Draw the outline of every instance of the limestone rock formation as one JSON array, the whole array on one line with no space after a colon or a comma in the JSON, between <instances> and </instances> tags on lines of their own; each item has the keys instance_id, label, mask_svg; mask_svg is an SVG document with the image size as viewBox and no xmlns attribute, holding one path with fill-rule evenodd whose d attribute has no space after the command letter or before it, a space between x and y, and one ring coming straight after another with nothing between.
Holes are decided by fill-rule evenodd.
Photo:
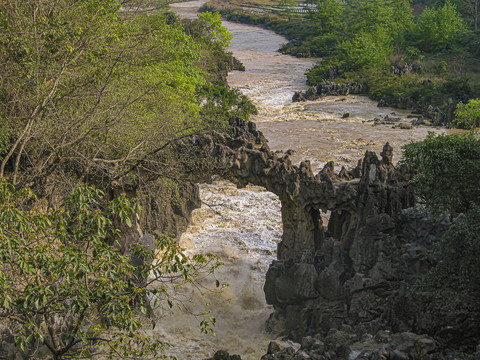
<instances>
[{"instance_id":1,"label":"limestone rock formation","mask_svg":"<svg viewBox=\"0 0 480 360\"><path fill-rule=\"evenodd\" d=\"M346 82L342 84L338 84L334 82L322 82L315 86L311 87L305 92L295 92L292 98L292 102L299 102L309 100L316 100L322 96L329 95L335 95L364 94L366 90L364 85L359 83L354 83Z\"/></svg>"},{"instance_id":2,"label":"limestone rock formation","mask_svg":"<svg viewBox=\"0 0 480 360\"><path fill-rule=\"evenodd\" d=\"M282 205L283 236L278 248L278 259L271 264L267 274L264 290L267 302L275 307L267 328L283 327L285 336L297 342L314 343L315 351L305 348L299 351L279 350L280 355L268 354L265 359L419 359L455 358L439 353L449 338L472 348L479 337L474 316L464 311L435 310L422 296L413 297L409 291L413 283L427 271L429 265L424 256L450 225L449 216L439 219L427 216L416 208L413 187L409 184L415 172L406 165L394 166L392 146L386 144L380 156L368 151L355 169L335 174L333 162L326 164L323 170L314 176L308 161L295 167L286 155L273 154L253 124L234 119L231 126L235 129L230 135L210 134L202 139L201 150L219 160L217 173L242 187L249 183L262 186L279 196ZM322 222L321 212L330 212L328 224ZM362 347L368 348L369 344L377 346L375 351L353 350ZM431 337L417 334L428 334L443 342L440 348Z\"/></svg>"},{"instance_id":3,"label":"limestone rock formation","mask_svg":"<svg viewBox=\"0 0 480 360\"><path fill-rule=\"evenodd\" d=\"M209 360L241 360L241 356L239 355L231 355L227 352L223 350L220 350L216 352L212 358L206 359Z\"/></svg>"}]
</instances>

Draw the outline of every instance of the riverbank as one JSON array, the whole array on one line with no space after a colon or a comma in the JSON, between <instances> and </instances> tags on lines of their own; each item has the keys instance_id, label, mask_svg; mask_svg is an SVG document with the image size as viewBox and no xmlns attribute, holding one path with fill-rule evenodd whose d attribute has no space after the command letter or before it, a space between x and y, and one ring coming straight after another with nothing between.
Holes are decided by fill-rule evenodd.
<instances>
[{"instance_id":1,"label":"riverbank","mask_svg":"<svg viewBox=\"0 0 480 360\"><path fill-rule=\"evenodd\" d=\"M251 26L226 21L222 22L234 36L229 50L245 65L245 72L231 71L228 76L229 85L238 88L251 99L258 109L258 114L251 117L264 134L272 151L278 151L277 157L282 158L288 149L292 149L290 159L294 165L309 158L312 169L316 174L328 161L334 161L337 169L354 167L367 150L381 152L385 142L390 140L397 151L394 155L396 163L402 145L411 141L423 139L430 128L422 127L414 129L394 129L389 125L378 125L374 130L368 120L380 115L385 117L393 112L392 108L377 108L375 103L364 96L332 96L305 103L292 103L291 98L297 89L307 90L304 72L314 64L312 60L280 54L276 51L286 39L270 31ZM185 349L187 357L207 353L211 356L216 350L223 349L233 354L241 354L243 359L257 360L266 352L269 341L276 337L277 332L266 333L265 320L272 311L271 306L266 306L263 291L263 285L268 265L275 259L277 243L281 241L283 221L277 197L261 188L249 187L240 191L224 182L217 182L212 185L202 185L202 208L193 213L193 221L181 241L192 252L208 249L221 255L227 267L221 274L221 280L231 284L224 297L217 297L211 310L214 317L218 307L217 337L196 335L195 327L183 327L183 319L177 316L164 319L178 336L171 335L169 339L177 341L181 349ZM199 2L175 4L177 11L195 17L193 6ZM405 120L410 113L399 111L398 116ZM349 119L341 119L345 112L351 113ZM294 226L292 221L288 221L287 229ZM276 330L285 330L280 324ZM171 351L180 358L182 354Z\"/></svg>"},{"instance_id":2,"label":"riverbank","mask_svg":"<svg viewBox=\"0 0 480 360\"><path fill-rule=\"evenodd\" d=\"M341 211L333 211L336 215L333 221L322 215L322 231L326 231L335 240L321 241L298 240L318 245L311 255L307 254L310 248L299 246L288 254L301 260L275 262L269 275L268 299L278 309L267 324L270 329L283 329L285 335L302 344L302 349L271 345L266 359L317 358L338 359L373 358L384 355L409 358L452 359L462 354L449 353L430 336L414 334L416 326L441 327L448 331L450 324L440 322L432 309L426 309L426 315L419 320L420 325L412 325L416 320L405 303L419 305L404 296L414 277L421 276L416 272L424 270L421 258L431 244L421 242L431 235L441 228L437 223L431 223L413 210L399 214L400 207L412 205L411 188L401 181L407 181L407 173L400 171L396 176L391 165L397 161L403 144L424 138L431 127L419 127L412 129L392 128L391 124L378 124L373 128L369 120L379 116L400 117L408 123L411 113L390 108L378 108L375 102L358 95L341 95L322 97L308 102L292 103L291 99L296 89L309 90L303 85L304 69L311 65L311 60L290 57L275 52L284 40L268 31L225 21L224 25L235 35L230 50L245 64L245 72L230 72L228 83L239 88L258 106L259 114L252 117L266 137L272 150L279 151L295 150L290 158L295 165L308 158L314 175L330 160L334 160L318 178L325 180L343 166L352 168L368 149L386 156L364 171L364 194L358 196L358 209L343 207ZM316 238L309 231L320 234L319 228L309 223L317 218L314 208L320 205L312 198L312 206L299 206L296 221L283 221L284 233L304 239ZM235 189L229 188L218 200L230 208L230 198L242 204ZM237 225L229 223L229 219L220 216L217 220L220 228L234 231ZM227 342L221 348L235 354L243 354L241 347ZM194 238L199 228L206 228L201 214L192 229ZM231 330L224 339L235 336L238 325L224 325ZM385 141L390 141L396 151L382 151ZM223 233L223 238L216 239L218 248L232 236ZM256 210L248 208L248 222L254 221ZM398 226L407 230L401 238L394 231ZM239 359L227 357L223 352L214 359ZM308 174L308 165L303 164L300 172ZM245 252L256 256L255 250L243 248ZM282 212L291 214L291 208L285 207ZM474 359L474 355L464 355L465 359ZM252 352L241 358L251 359ZM251 226L261 228L263 224L259 223ZM470 327L470 319L462 324ZM262 202L260 208L271 206ZM341 240L351 236L356 240ZM440 314L452 317L452 312ZM286 256L283 249L278 257ZM348 202L341 192L338 196ZM252 151L248 159L255 159Z\"/></svg>"},{"instance_id":3,"label":"riverbank","mask_svg":"<svg viewBox=\"0 0 480 360\"><path fill-rule=\"evenodd\" d=\"M340 35L334 32L319 32L318 26L315 22L315 14L296 13L285 8L278 8L272 12L271 4L254 1L240 3L233 1L228 3L210 0L200 9L206 11L218 11L228 20L258 26L272 30L287 37L289 43L279 46L280 52L302 57L322 57L323 61L307 71L307 84L318 88L324 82L333 82L340 85L347 83L356 83L362 87L363 93L379 103L379 105L412 110L427 121L413 121L413 125L420 124L449 125L455 117L454 112L459 103L465 103L480 96L479 73L479 60L473 49L468 47L470 34L457 42L454 49L434 52L422 52L414 46L407 44L396 52L389 55L374 54L379 45L369 50L370 54L363 54L364 59L370 56L375 63L363 64L366 60L352 58L355 54L338 56L346 49L336 50L342 41ZM414 35L404 35L408 38Z\"/></svg>"}]
</instances>

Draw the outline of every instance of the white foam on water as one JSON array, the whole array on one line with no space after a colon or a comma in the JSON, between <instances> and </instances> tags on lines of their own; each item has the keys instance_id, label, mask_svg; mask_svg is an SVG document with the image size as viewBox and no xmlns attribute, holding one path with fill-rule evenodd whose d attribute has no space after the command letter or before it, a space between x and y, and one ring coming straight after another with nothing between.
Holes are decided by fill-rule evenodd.
<instances>
[{"instance_id":1,"label":"white foam on water","mask_svg":"<svg viewBox=\"0 0 480 360\"><path fill-rule=\"evenodd\" d=\"M277 244L280 240L282 231L280 205L276 196L254 186L239 190L226 182L221 181L201 187L201 195L204 205L193 213L193 223L179 241L189 254L210 252L219 256L225 264L215 275L220 282L230 284L223 292L205 291L205 298L196 297L192 288L183 289L182 295L193 300L198 306L189 305L191 312L200 312L203 308L200 304L211 303L210 309L217 320L215 328L217 336L201 334L196 318L175 308L169 311L157 311L157 327L154 331L154 335L175 345L169 354L176 355L178 359L204 359L212 356L215 351L221 349L241 355L243 360L258 360L266 352L268 343L274 335L265 333L265 322L273 309L265 304L263 285L268 266L275 257ZM404 113L388 108L377 109L376 103L363 96L325 97L312 102L292 103L291 99L295 91L306 89L304 72L314 65L313 59L299 59L275 52L286 40L270 31L251 26L224 22L234 36L229 50L246 66L246 72L232 71L227 79L231 86L237 87L257 105L260 113L252 118L269 141L271 150L295 150L292 160L295 164L306 159L310 160L315 172L328 161L335 161L337 165L354 166L368 149L380 152L385 142L389 140L394 147L397 160L401 145L411 141L423 139L431 128L419 128L411 130L394 129L386 124L374 127L364 122L381 114ZM194 9L199 7L204 1L171 4L174 10L187 17L194 17ZM202 284L211 289L215 290L215 277L203 279ZM346 119L341 118L347 111L351 115Z\"/></svg>"},{"instance_id":2,"label":"white foam on water","mask_svg":"<svg viewBox=\"0 0 480 360\"><path fill-rule=\"evenodd\" d=\"M217 350L222 349L234 354L239 354L246 360L258 360L266 351L269 341L275 336L265 332L265 323L273 309L266 305L263 292L264 277L269 265L275 258L277 244L281 238L282 229L280 209L280 202L276 196L258 187L249 187L239 190L232 184L225 181L216 181L214 184L201 186L202 207L193 212L193 223L181 237L180 244L187 254L212 253L218 256L225 265L215 272L215 277L210 276L200 282L208 289L202 298L193 288L184 289L182 295L197 304L197 307L187 303L190 312L200 312L203 308L201 304L210 303L211 316L216 318L217 323L214 329L217 336L201 334L197 319L191 315L175 308L169 311L157 310L157 329L155 335L175 345L168 353L180 359L198 359L210 357ZM222 284L229 284L221 293L215 291L217 278Z\"/></svg>"}]
</instances>

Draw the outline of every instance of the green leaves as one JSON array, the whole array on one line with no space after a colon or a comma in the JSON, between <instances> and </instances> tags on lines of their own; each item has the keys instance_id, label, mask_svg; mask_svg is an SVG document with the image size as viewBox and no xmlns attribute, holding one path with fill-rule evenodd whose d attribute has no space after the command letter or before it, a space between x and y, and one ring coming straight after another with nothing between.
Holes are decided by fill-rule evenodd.
<instances>
[{"instance_id":1,"label":"green leaves","mask_svg":"<svg viewBox=\"0 0 480 360\"><path fill-rule=\"evenodd\" d=\"M385 28L378 27L372 32L361 32L353 37L353 39L346 41L339 45L339 58L344 64L344 68L347 70L359 70L371 67L377 68L383 65L387 62L387 58L393 51L393 41L390 35Z\"/></svg>"},{"instance_id":2,"label":"green leaves","mask_svg":"<svg viewBox=\"0 0 480 360\"><path fill-rule=\"evenodd\" d=\"M105 203L102 191L89 187L74 189L66 198L58 210L41 214L39 210L28 212L20 210L23 192L29 194L28 190L16 193L14 188L2 181L0 188L0 216L3 220L0 235L0 256L9 267L3 267L1 282L6 285L0 297L0 312L19 321L20 328L18 344L24 349L35 338L51 343L51 336L64 336L60 333L52 334L46 329L53 326L52 321L61 321L68 337L75 339L81 335L79 325L85 328L87 323L83 324L88 314L89 321L95 320L97 310L108 309L101 317L108 322L97 319L103 328L115 327L135 329L138 325L135 318L133 305L129 305L128 299L144 294L147 290L138 288L129 281L133 268L129 263L129 258L100 240L114 233L112 217L116 216L115 209L129 209L123 220L130 219L134 210L130 200L120 197L114 201ZM55 351L70 351L71 342L61 343L61 348ZM40 326L42 317L46 322L46 327Z\"/></svg>"},{"instance_id":3,"label":"green leaves","mask_svg":"<svg viewBox=\"0 0 480 360\"><path fill-rule=\"evenodd\" d=\"M455 116L454 120L452 121L452 125L459 128L472 130L480 126L480 99L470 99L466 104L460 103L458 104L454 114Z\"/></svg>"},{"instance_id":4,"label":"green leaves","mask_svg":"<svg viewBox=\"0 0 480 360\"><path fill-rule=\"evenodd\" d=\"M403 161L417 168L418 172L413 181L419 195L431 210L435 212L441 212L447 210L455 212L461 212L469 209L471 203L480 204L480 189L478 185L480 180L480 142L473 134L459 135L447 135L443 134L436 136L432 133L423 141L410 144L404 146Z\"/></svg>"},{"instance_id":5,"label":"green leaves","mask_svg":"<svg viewBox=\"0 0 480 360\"><path fill-rule=\"evenodd\" d=\"M194 282L197 277L214 271L220 264L217 257L210 254L187 257L173 239L165 237L158 240L155 247L136 245L129 257L110 245L120 235L117 226L131 226L138 217L141 208L123 194L108 202L103 192L92 187L79 187L72 190L56 210L46 211L40 208L26 211L23 204L35 198L29 189L18 191L12 186L1 180L0 185L0 217L2 224L0 231L0 257L5 262L0 277L0 285L4 291L0 294L0 315L16 323L16 344L24 351L35 341L45 342L54 354L60 353L91 356L90 349L94 346L106 358L117 359L119 353L129 357L148 358L157 356L167 344L141 333L143 325L140 316L148 313L147 293L153 295L156 303L159 299L171 309L175 303L174 290L184 284ZM200 323L203 332L213 332L214 318L208 317ZM131 264L133 258L142 259L142 264L135 267Z\"/></svg>"},{"instance_id":6,"label":"green leaves","mask_svg":"<svg viewBox=\"0 0 480 360\"><path fill-rule=\"evenodd\" d=\"M222 25L220 13L216 12L214 13L208 12L203 12L198 15L199 19L204 22L206 28L207 36L214 41L213 42L217 43L223 47L227 47L230 43L233 37L233 35L229 32L228 32L227 28Z\"/></svg>"},{"instance_id":7,"label":"green leaves","mask_svg":"<svg viewBox=\"0 0 480 360\"><path fill-rule=\"evenodd\" d=\"M454 41L466 30L466 26L461 16L457 11L455 6L448 0L443 6L436 10L427 7L420 16L416 25L413 29L413 37L417 39L417 44L422 50L429 51L436 51L445 49L446 47L454 45Z\"/></svg>"},{"instance_id":8,"label":"green leaves","mask_svg":"<svg viewBox=\"0 0 480 360\"><path fill-rule=\"evenodd\" d=\"M204 57L203 53L227 44L230 38L217 15L203 15L202 33L207 37L201 41L188 36L168 15L160 13L139 14L135 12L119 11L120 2L112 0L47 1L25 0L18 4L3 1L0 5L0 61L2 65L2 82L0 91L3 100L0 104L0 176L4 176L7 162L28 152L29 162L18 162L15 170L17 176L22 169L22 176L27 184L32 178L39 179L46 173L63 176L65 169L75 169L77 177L102 179L102 185L124 176L139 181L130 170L142 166L152 174L176 176L182 169L163 158L148 159L160 149L164 149L163 154L173 153L166 145L186 134L214 128L216 120L203 121L198 91L207 84L206 78L217 76L206 74L204 68L215 74L224 54L220 49L221 57ZM54 181L65 186L56 176L49 176Z\"/></svg>"}]
</instances>

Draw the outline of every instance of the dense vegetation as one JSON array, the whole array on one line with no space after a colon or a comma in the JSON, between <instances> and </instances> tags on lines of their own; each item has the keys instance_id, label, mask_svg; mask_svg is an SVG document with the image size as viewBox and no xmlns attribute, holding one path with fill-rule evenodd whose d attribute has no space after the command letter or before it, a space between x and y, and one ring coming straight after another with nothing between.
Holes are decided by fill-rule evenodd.
<instances>
[{"instance_id":1,"label":"dense vegetation","mask_svg":"<svg viewBox=\"0 0 480 360\"><path fill-rule=\"evenodd\" d=\"M162 252L155 262L133 267L131 259L153 259L152 248L128 249L120 242L122 235L137 231L139 223L148 229L142 207L159 208L176 197L197 174L206 175L213 165L211 159L201 159L177 150L193 135L225 128L231 115L247 116L256 110L245 96L225 85L226 72L236 65L232 56L223 50L230 38L216 14L205 14L198 20L182 23L171 13L162 8L153 9L148 1L88 0L27 0L19 2L0 1L0 224L0 257L4 265L0 276L0 323L10 328L19 346L29 351L42 343L56 360L71 356L134 358L159 356L164 346L161 339L151 339L139 330L146 307L145 294L154 292L162 305L173 306L168 288L177 286L176 281L192 282L201 268L211 272L217 260L210 256L187 259L173 242L161 237L156 245ZM147 273L162 283L151 289L145 279ZM207 317L202 323L205 332L214 321Z\"/></svg>"},{"instance_id":2,"label":"dense vegetation","mask_svg":"<svg viewBox=\"0 0 480 360\"><path fill-rule=\"evenodd\" d=\"M145 15L119 10L119 3L113 0L99 2L79 1L72 6L67 2L47 2L25 1L15 5L5 1L0 8L2 31L0 54L2 66L2 79L0 113L2 131L0 176L13 172L12 182L38 182L56 170L66 173L65 167L74 172L70 180L68 176L61 182L104 178L101 183L121 179L139 161L145 162L153 154L166 153L170 141L221 126L229 116L224 112L213 124L203 111L213 112L212 107L201 106L202 101L214 98L217 105L225 99L229 102L245 102L238 93L225 89L222 95L212 90L224 83L214 75L226 60L224 55L210 55L213 47L220 54L224 44L210 41L211 31L207 18L196 27L190 26L190 37L170 15L158 12ZM161 166L170 166L165 161Z\"/></svg>"},{"instance_id":3,"label":"dense vegetation","mask_svg":"<svg viewBox=\"0 0 480 360\"><path fill-rule=\"evenodd\" d=\"M465 103L480 96L478 46L480 39L478 32L478 0L431 1L355 0L340 1L332 0L311 0L308 14L294 13L301 3L293 1L232 1L228 4L215 0L210 0L203 9L219 9L227 19L265 26L286 36L290 41L280 51L298 56L322 57L323 61L307 73L309 85L314 85L325 80L339 82L360 82L366 84L367 93L375 100L383 99L385 105L404 107L424 107L431 105L444 111L447 122L453 120L456 103ZM471 125L463 123L464 128Z\"/></svg>"},{"instance_id":4,"label":"dense vegetation","mask_svg":"<svg viewBox=\"0 0 480 360\"><path fill-rule=\"evenodd\" d=\"M151 307L146 295L153 296L172 307L174 299L171 292L176 286L193 281L200 273L213 271L219 264L214 255L197 255L189 260L172 240L163 237L155 243L155 247L137 245L130 255L122 254L114 244L121 234L119 227L123 224L131 226L134 218L139 216L140 207L124 195L105 202L105 193L92 187L77 187L70 192L57 209L45 211L37 207L33 208L28 203L37 199L29 189L17 189L3 181L0 185L0 256L4 268L0 275L0 284L2 291L0 298L0 318L8 320L17 345L23 350L36 348L37 343L45 345L55 360L75 357L112 359L125 358L158 358L168 344L150 335L145 329L146 319L141 317ZM202 322L203 331L208 331L213 322L213 318ZM155 257L155 250L159 250L161 255ZM157 259L151 263L143 259Z\"/></svg>"},{"instance_id":5,"label":"dense vegetation","mask_svg":"<svg viewBox=\"0 0 480 360\"><path fill-rule=\"evenodd\" d=\"M414 166L418 169L418 174L414 179L414 184L420 199L429 211L437 214L447 211L457 218L454 223L435 246L428 259L433 266L427 275L417 287L417 291L427 291L434 295L434 303L444 306L463 308L479 312L478 299L480 295L480 277L478 257L480 256L480 190L479 186L480 160L480 142L473 134L459 135L440 135L436 136L432 133L423 141L406 145L404 151L404 162Z\"/></svg>"}]
</instances>

